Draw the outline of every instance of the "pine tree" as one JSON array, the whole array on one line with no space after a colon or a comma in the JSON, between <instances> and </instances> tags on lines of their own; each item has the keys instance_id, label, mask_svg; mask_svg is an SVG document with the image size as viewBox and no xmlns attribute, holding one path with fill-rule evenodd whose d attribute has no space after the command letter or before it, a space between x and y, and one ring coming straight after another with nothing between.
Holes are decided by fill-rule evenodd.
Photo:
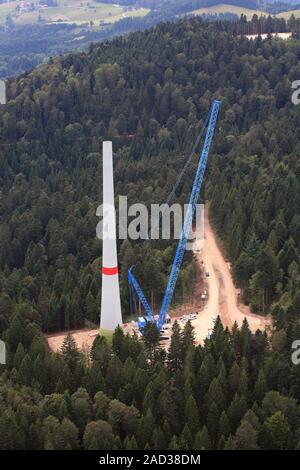
<instances>
[{"instance_id":1,"label":"pine tree","mask_svg":"<svg viewBox=\"0 0 300 470\"><path fill-rule=\"evenodd\" d=\"M277 411L270 417L265 421L265 428L270 437L271 445L273 449L282 450L287 450L291 435L291 430L289 424L287 420L281 411Z\"/></svg>"},{"instance_id":2,"label":"pine tree","mask_svg":"<svg viewBox=\"0 0 300 470\"><path fill-rule=\"evenodd\" d=\"M33 378L33 368L31 360L29 355L27 354L26 354L23 359L20 366L17 376L17 379L20 384L29 386L32 382Z\"/></svg>"},{"instance_id":3,"label":"pine tree","mask_svg":"<svg viewBox=\"0 0 300 470\"><path fill-rule=\"evenodd\" d=\"M110 401L109 396L105 395L103 391L98 391L95 396L94 399L94 403L93 410L96 420L106 420L108 415L108 409Z\"/></svg>"},{"instance_id":4,"label":"pine tree","mask_svg":"<svg viewBox=\"0 0 300 470\"><path fill-rule=\"evenodd\" d=\"M19 368L24 357L26 353L22 343L19 343L19 344L16 351L15 356L14 354L13 364L16 369L20 369Z\"/></svg>"},{"instance_id":5,"label":"pine tree","mask_svg":"<svg viewBox=\"0 0 300 470\"><path fill-rule=\"evenodd\" d=\"M223 410L220 417L219 424L219 438L221 438L223 436L225 439L225 441L228 437L230 433L230 424L226 412Z\"/></svg>"},{"instance_id":6,"label":"pine tree","mask_svg":"<svg viewBox=\"0 0 300 470\"><path fill-rule=\"evenodd\" d=\"M152 444L152 438L153 430L155 426L155 421L152 413L151 408L148 408L145 416L143 416L140 422L139 431L139 437L138 437L140 444L141 442L141 447L145 446L147 442L149 446L150 445Z\"/></svg>"},{"instance_id":7,"label":"pine tree","mask_svg":"<svg viewBox=\"0 0 300 470\"><path fill-rule=\"evenodd\" d=\"M160 333L155 323L149 322L147 322L145 328L143 337L147 351L148 351L149 357L151 364L154 364L154 361L159 351L160 335Z\"/></svg>"},{"instance_id":8,"label":"pine tree","mask_svg":"<svg viewBox=\"0 0 300 470\"><path fill-rule=\"evenodd\" d=\"M202 450L202 435L201 431L198 431L195 436L195 437L192 450Z\"/></svg>"},{"instance_id":9,"label":"pine tree","mask_svg":"<svg viewBox=\"0 0 300 470\"><path fill-rule=\"evenodd\" d=\"M33 366L33 376L34 380L38 383L40 388L44 391L46 387L47 383L47 372L45 369L44 361L40 355L38 355L35 360Z\"/></svg>"},{"instance_id":10,"label":"pine tree","mask_svg":"<svg viewBox=\"0 0 300 470\"><path fill-rule=\"evenodd\" d=\"M119 358L122 362L125 359L124 354L124 333L120 326L118 325L114 332L112 340L112 349L114 352Z\"/></svg>"},{"instance_id":11,"label":"pine tree","mask_svg":"<svg viewBox=\"0 0 300 470\"><path fill-rule=\"evenodd\" d=\"M122 448L122 444L121 440L119 436L115 436L115 437L114 443L113 450L121 450Z\"/></svg>"},{"instance_id":12,"label":"pine tree","mask_svg":"<svg viewBox=\"0 0 300 470\"><path fill-rule=\"evenodd\" d=\"M164 441L164 437L163 432L160 426L157 427L156 426L153 432L153 436L152 438L153 444L153 448L156 450L163 450L164 446L162 444Z\"/></svg>"},{"instance_id":13,"label":"pine tree","mask_svg":"<svg viewBox=\"0 0 300 470\"><path fill-rule=\"evenodd\" d=\"M267 389L266 379L265 374L263 369L262 368L259 372L257 379L255 383L254 394L255 398L258 402L262 401Z\"/></svg>"},{"instance_id":14,"label":"pine tree","mask_svg":"<svg viewBox=\"0 0 300 470\"><path fill-rule=\"evenodd\" d=\"M247 408L245 398L240 396L236 394L233 399L228 409L227 413L229 420L231 428L231 432L235 432L241 420L245 413Z\"/></svg>"},{"instance_id":15,"label":"pine tree","mask_svg":"<svg viewBox=\"0 0 300 470\"><path fill-rule=\"evenodd\" d=\"M207 398L208 404L215 403L216 403L219 408L224 408L226 404L226 402L223 390L218 378L214 378L209 387L208 393L207 394Z\"/></svg>"},{"instance_id":16,"label":"pine tree","mask_svg":"<svg viewBox=\"0 0 300 470\"><path fill-rule=\"evenodd\" d=\"M235 396L233 395L238 391L240 384L240 377L241 371L239 366L235 360L229 372L229 382L231 394L231 396Z\"/></svg>"},{"instance_id":17,"label":"pine tree","mask_svg":"<svg viewBox=\"0 0 300 470\"><path fill-rule=\"evenodd\" d=\"M171 428L174 432L178 433L180 429L180 412L178 407L178 403L174 400L174 394L172 390L166 388L162 390L162 391L158 398L158 402L159 412L161 419L165 418L168 422Z\"/></svg>"},{"instance_id":18,"label":"pine tree","mask_svg":"<svg viewBox=\"0 0 300 470\"><path fill-rule=\"evenodd\" d=\"M169 448L169 450L181 450L181 446L179 445L177 437L174 434L173 436L170 443Z\"/></svg>"},{"instance_id":19,"label":"pine tree","mask_svg":"<svg viewBox=\"0 0 300 470\"><path fill-rule=\"evenodd\" d=\"M116 397L119 389L120 388L123 376L122 371L122 364L120 360L117 356L112 356L112 357L109 362L105 378L106 387L108 392L111 397Z\"/></svg>"},{"instance_id":20,"label":"pine tree","mask_svg":"<svg viewBox=\"0 0 300 470\"><path fill-rule=\"evenodd\" d=\"M218 443L217 449L220 450L224 450L226 445L226 440L224 436L222 434L221 436Z\"/></svg>"},{"instance_id":21,"label":"pine tree","mask_svg":"<svg viewBox=\"0 0 300 470\"><path fill-rule=\"evenodd\" d=\"M200 403L202 403L207 392L209 387L210 381L210 379L208 371L206 366L203 362L197 375L196 381L198 393L198 399Z\"/></svg>"},{"instance_id":22,"label":"pine tree","mask_svg":"<svg viewBox=\"0 0 300 470\"><path fill-rule=\"evenodd\" d=\"M154 398L153 392L151 386L151 382L146 389L144 396L143 405L143 409L145 413L150 407L151 410L155 408L156 402Z\"/></svg>"},{"instance_id":23,"label":"pine tree","mask_svg":"<svg viewBox=\"0 0 300 470\"><path fill-rule=\"evenodd\" d=\"M217 440L218 430L219 417L220 415L219 410L215 402L212 402L210 406L209 407L207 418L207 426L212 443L215 444Z\"/></svg>"},{"instance_id":24,"label":"pine tree","mask_svg":"<svg viewBox=\"0 0 300 470\"><path fill-rule=\"evenodd\" d=\"M72 371L73 371L79 358L79 351L76 344L74 337L69 332L66 337L64 339L61 348L61 353L66 360L70 367Z\"/></svg>"},{"instance_id":25,"label":"pine tree","mask_svg":"<svg viewBox=\"0 0 300 470\"><path fill-rule=\"evenodd\" d=\"M95 298L91 292L89 292L85 300L84 306L84 310L86 318L92 322L96 323L98 319L99 314L98 311L98 307L99 309L97 302Z\"/></svg>"},{"instance_id":26,"label":"pine tree","mask_svg":"<svg viewBox=\"0 0 300 470\"><path fill-rule=\"evenodd\" d=\"M133 435L132 437L126 436L123 446L125 450L131 451L134 450L138 450L138 446L136 441Z\"/></svg>"},{"instance_id":27,"label":"pine tree","mask_svg":"<svg viewBox=\"0 0 300 470\"><path fill-rule=\"evenodd\" d=\"M165 450L169 446L172 436L171 428L167 420L164 420L162 428L163 436L164 434L164 439L163 443Z\"/></svg>"},{"instance_id":28,"label":"pine tree","mask_svg":"<svg viewBox=\"0 0 300 470\"><path fill-rule=\"evenodd\" d=\"M185 425L182 432L180 436L180 446L182 450L190 450L192 446L193 441L192 434L187 424L185 424Z\"/></svg>"},{"instance_id":29,"label":"pine tree","mask_svg":"<svg viewBox=\"0 0 300 470\"><path fill-rule=\"evenodd\" d=\"M206 426L203 426L201 433L201 449L208 450L209 450L213 449L210 437Z\"/></svg>"},{"instance_id":30,"label":"pine tree","mask_svg":"<svg viewBox=\"0 0 300 470\"><path fill-rule=\"evenodd\" d=\"M247 397L248 389L248 377L247 372L245 367L244 366L241 370L241 372L239 384L237 392L241 395Z\"/></svg>"},{"instance_id":31,"label":"pine tree","mask_svg":"<svg viewBox=\"0 0 300 470\"><path fill-rule=\"evenodd\" d=\"M184 359L189 349L193 344L195 336L194 332L194 328L189 319L185 324L182 335L182 341L183 359Z\"/></svg>"},{"instance_id":32,"label":"pine tree","mask_svg":"<svg viewBox=\"0 0 300 470\"><path fill-rule=\"evenodd\" d=\"M19 344L21 343L23 344L25 339L24 335L25 327L25 322L23 317L18 313L16 313L13 317L11 321L10 325L7 331L7 341L12 352L16 351Z\"/></svg>"},{"instance_id":33,"label":"pine tree","mask_svg":"<svg viewBox=\"0 0 300 470\"><path fill-rule=\"evenodd\" d=\"M172 371L176 371L177 370L182 366L183 362L183 347L182 338L181 334L180 327L177 321L175 321L173 325L172 330L171 341L168 353L168 363L169 367Z\"/></svg>"},{"instance_id":34,"label":"pine tree","mask_svg":"<svg viewBox=\"0 0 300 470\"><path fill-rule=\"evenodd\" d=\"M102 373L99 369L96 364L93 364L91 368L87 370L86 375L86 387L89 393L89 395L93 397L97 392L102 391L104 390L105 386L105 381Z\"/></svg>"},{"instance_id":35,"label":"pine tree","mask_svg":"<svg viewBox=\"0 0 300 470\"><path fill-rule=\"evenodd\" d=\"M199 427L199 415L198 410L195 399L191 394L185 405L185 413L184 411L185 422L189 428L192 433L194 434L198 431Z\"/></svg>"}]
</instances>

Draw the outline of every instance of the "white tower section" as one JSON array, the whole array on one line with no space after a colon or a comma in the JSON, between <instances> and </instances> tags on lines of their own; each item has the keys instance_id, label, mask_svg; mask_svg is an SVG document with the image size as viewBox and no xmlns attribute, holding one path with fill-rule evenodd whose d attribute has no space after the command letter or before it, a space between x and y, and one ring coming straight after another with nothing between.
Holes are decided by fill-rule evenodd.
<instances>
[{"instance_id":1,"label":"white tower section","mask_svg":"<svg viewBox=\"0 0 300 470\"><path fill-rule=\"evenodd\" d=\"M122 321L118 269L116 239L116 218L114 200L113 165L112 142L107 141L103 143L103 255L102 278L102 287L101 310L100 328L107 330L114 330Z\"/></svg>"}]
</instances>

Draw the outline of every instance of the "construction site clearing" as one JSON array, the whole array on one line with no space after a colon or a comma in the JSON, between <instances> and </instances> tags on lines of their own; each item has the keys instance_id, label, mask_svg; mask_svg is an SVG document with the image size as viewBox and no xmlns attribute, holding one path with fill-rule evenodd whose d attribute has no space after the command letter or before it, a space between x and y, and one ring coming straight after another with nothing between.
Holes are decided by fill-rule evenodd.
<instances>
[{"instance_id":1,"label":"construction site clearing","mask_svg":"<svg viewBox=\"0 0 300 470\"><path fill-rule=\"evenodd\" d=\"M251 331L262 330L271 330L272 324L269 317L251 313L250 308L240 302L240 290L235 287L233 282L229 263L225 258L218 244L209 220L208 209L205 210L205 236L202 250L195 248L194 254L199 264L201 274L196 282L193 299L189 302L171 309L168 319L162 330L162 344L167 349L170 343L172 325L176 319L182 329L189 319L194 328L195 344L203 344L206 338L209 338L213 330L215 320L219 314L223 326L231 329L235 321L240 327L245 317ZM70 331L76 342L78 348L84 350L91 347L96 336L101 333L99 329L83 329ZM58 352L68 331L47 335L48 344L53 351ZM122 325L125 334L136 334L141 337L137 320Z\"/></svg>"}]
</instances>

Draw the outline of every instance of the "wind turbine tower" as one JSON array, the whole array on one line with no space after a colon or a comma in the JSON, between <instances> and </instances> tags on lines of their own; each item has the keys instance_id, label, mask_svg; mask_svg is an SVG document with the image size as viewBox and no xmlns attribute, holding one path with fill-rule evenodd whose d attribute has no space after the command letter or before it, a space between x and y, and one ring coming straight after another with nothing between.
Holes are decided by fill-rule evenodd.
<instances>
[{"instance_id":1,"label":"wind turbine tower","mask_svg":"<svg viewBox=\"0 0 300 470\"><path fill-rule=\"evenodd\" d=\"M102 281L101 308L100 329L113 331L117 326L122 324L122 320L120 296L118 268L117 256L116 233L116 216L114 200L113 163L112 141L107 141L103 143L103 226Z\"/></svg>"}]
</instances>

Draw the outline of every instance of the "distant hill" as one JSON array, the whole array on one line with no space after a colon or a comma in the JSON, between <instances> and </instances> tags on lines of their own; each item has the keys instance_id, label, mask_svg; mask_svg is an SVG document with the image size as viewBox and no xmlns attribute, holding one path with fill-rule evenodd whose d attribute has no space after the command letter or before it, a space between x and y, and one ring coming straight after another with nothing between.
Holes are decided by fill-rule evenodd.
<instances>
[{"instance_id":1,"label":"distant hill","mask_svg":"<svg viewBox=\"0 0 300 470\"><path fill-rule=\"evenodd\" d=\"M225 0L221 2L217 0L120 0L113 4L114 0L84 0L45 0L43 4L37 0L27 3L16 0L8 3L0 0L0 78L18 75L46 61L51 57L77 50L87 50L91 44L135 31L143 31L161 22L176 21L181 17L189 14L204 15L209 18L223 20L235 20L243 14L252 19L253 14L264 15L263 7L258 7L259 1L249 0ZM285 4L281 3L273 5L274 13L280 12L278 18L288 18L293 12L297 18L300 14L300 10L289 12L284 12ZM286 8L292 8L291 4L287 4Z\"/></svg>"},{"instance_id":2,"label":"distant hill","mask_svg":"<svg viewBox=\"0 0 300 470\"><path fill-rule=\"evenodd\" d=\"M195 15L208 15L219 14L232 13L238 15L239 17L243 14L251 18L255 13L259 16L268 14L264 11L255 9L252 9L236 5L222 3L210 7L202 8L193 11L192 13Z\"/></svg>"},{"instance_id":3,"label":"distant hill","mask_svg":"<svg viewBox=\"0 0 300 470\"><path fill-rule=\"evenodd\" d=\"M300 18L300 9L294 9L296 10L291 10L283 12L278 13L276 16L280 18L289 19L293 14L295 17L296 18Z\"/></svg>"},{"instance_id":4,"label":"distant hill","mask_svg":"<svg viewBox=\"0 0 300 470\"><path fill-rule=\"evenodd\" d=\"M253 14L257 14L259 16L263 15L265 16L270 14L279 18L283 18L287 20L293 15L297 18L300 18L300 9L291 9L274 14L269 11L264 11L258 8L250 8L241 5L245 2L240 1L240 5L233 4L233 2L227 2L218 3L214 5L208 7L204 7L191 11L192 14L197 15L213 15L234 14L240 17L243 14L247 16L250 20L252 18ZM286 4L286 8L288 8L288 4Z\"/></svg>"}]
</instances>

